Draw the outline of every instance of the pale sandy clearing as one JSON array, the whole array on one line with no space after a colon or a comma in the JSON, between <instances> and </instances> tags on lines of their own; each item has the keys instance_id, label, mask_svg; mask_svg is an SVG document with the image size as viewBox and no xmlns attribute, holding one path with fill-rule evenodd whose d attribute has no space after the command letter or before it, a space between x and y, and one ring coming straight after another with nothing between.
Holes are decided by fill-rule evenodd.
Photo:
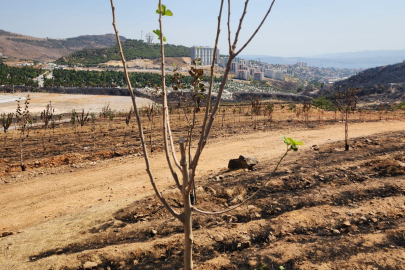
<instances>
[{"instance_id":1,"label":"pale sandy clearing","mask_svg":"<svg viewBox=\"0 0 405 270\"><path fill-rule=\"evenodd\" d=\"M39 113L45 109L47 105L51 101L56 114L63 113L69 113L74 109L77 111L85 110L85 112L100 112L105 105L108 104L110 109L118 111L128 111L132 106L132 102L130 96L114 96L92 95L77 95L63 94L41 93L29 93L31 98L29 109L31 113ZM16 112L17 102L8 102L0 105L0 113ZM137 98L137 106L139 107L146 106L152 102L148 99L142 98ZM1 94L5 99L9 96L18 97L26 97L28 93L21 93L17 94Z\"/></svg>"}]
</instances>

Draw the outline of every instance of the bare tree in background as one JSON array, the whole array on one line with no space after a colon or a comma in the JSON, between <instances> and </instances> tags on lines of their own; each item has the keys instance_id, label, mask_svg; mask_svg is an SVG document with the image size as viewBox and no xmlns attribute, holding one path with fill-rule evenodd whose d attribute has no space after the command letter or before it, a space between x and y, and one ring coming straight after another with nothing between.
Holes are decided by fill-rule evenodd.
<instances>
[{"instance_id":1,"label":"bare tree in background","mask_svg":"<svg viewBox=\"0 0 405 270\"><path fill-rule=\"evenodd\" d=\"M193 269L192 255L193 239L191 213L194 211L205 214L221 214L232 210L236 208L258 193L261 189L258 190L241 203L225 210L220 212L209 212L201 210L191 204L190 196L195 178L197 166L203 150L207 143L213 123L217 114L222 94L227 81L231 66L232 60L236 58L246 47L251 41L262 26L271 11L276 0L270 2L267 11L259 25L246 42L241 46L239 50L236 50L240 32L248 8L249 0L245 0L243 12L239 20L239 24L235 35L231 43L231 32L230 19L231 15L230 8L231 1L228 0L228 8L227 15L229 59L224 72L223 78L220 84L217 97L214 104L211 104L212 89L214 76L214 67L217 50L222 16L224 4L224 0L219 1L220 6L219 10L217 31L215 40L214 53L210 71L209 91L204 96L206 102L205 107L205 114L201 126L196 127L196 114L199 110L199 104L195 102L192 119L187 138L179 138L181 160L178 160L170 125L167 96L165 70L164 42L167 38L163 35L162 16L173 16L172 12L159 2L157 11L156 12L159 16L159 29L152 31L159 36L161 48L161 72L162 76L161 87L161 94L163 102L163 120L162 122L164 146L167 163L177 187L182 194L184 207L183 212L179 213L173 209L162 195L156 184L154 175L150 167L150 161L147 150L141 122L139 115L134 94L128 74L126 61L124 56L115 20L115 8L112 0L110 0L111 4L113 19L113 25L116 35L124 70L126 80L130 93L138 126L147 172L149 176L151 184L158 198L168 211L176 218L183 223L185 236L184 243L184 270ZM201 131L198 140L197 148L195 152L191 154L192 137L197 128ZM193 85L193 90L194 98L196 91L199 95L201 84L197 83ZM292 145L285 141L287 145L287 152L291 150L297 151L296 146L292 147ZM192 76L199 72L198 69L191 69ZM178 173L181 173L182 183L180 182ZM278 166L285 155L280 160L274 171L277 170ZM296 142L298 146L301 142Z\"/></svg>"},{"instance_id":2,"label":"bare tree in background","mask_svg":"<svg viewBox=\"0 0 405 270\"><path fill-rule=\"evenodd\" d=\"M345 117L345 151L349 151L348 136L348 117L349 113L353 113L356 109L357 101L357 96L356 96L358 89L353 88L349 88L343 91L339 90L336 97L336 101L338 105L339 109Z\"/></svg>"}]
</instances>

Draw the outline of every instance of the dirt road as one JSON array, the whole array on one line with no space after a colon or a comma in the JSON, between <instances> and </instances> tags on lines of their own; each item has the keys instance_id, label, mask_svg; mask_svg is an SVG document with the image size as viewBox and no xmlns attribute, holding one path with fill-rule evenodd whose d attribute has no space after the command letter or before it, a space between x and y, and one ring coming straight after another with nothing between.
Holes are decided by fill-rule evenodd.
<instances>
[{"instance_id":1,"label":"dirt road","mask_svg":"<svg viewBox=\"0 0 405 270\"><path fill-rule=\"evenodd\" d=\"M74 242L77 237L86 238L85 230L107 221L111 219L112 213L145 196L152 194L152 189L146 174L143 158L139 156L131 156L112 159L95 163L78 164L74 167L54 168L36 176L31 172L18 173L11 178L8 184L1 184L0 193L0 226L1 232L14 232L12 236L0 238L0 260L3 264L2 269L44 269L51 262L45 259L30 263L29 256L54 248ZM286 149L279 136L281 132L287 136L302 140L305 144L298 152L291 155L298 155L307 150L312 146L342 140L344 136L344 126L342 122L334 125L315 130L296 130L292 128L281 131L260 132L223 139L214 139L209 142L201 157L197 179L206 177L212 172L216 172L226 169L229 158L237 158L240 154L258 157L260 163L279 157ZM391 131L400 131L405 129L404 122L377 122L354 124L350 125L349 137L366 137L373 134ZM173 185L169 175L163 153L157 153L151 157L152 168L158 184L162 191ZM52 261L56 270L58 264Z\"/></svg>"}]
</instances>

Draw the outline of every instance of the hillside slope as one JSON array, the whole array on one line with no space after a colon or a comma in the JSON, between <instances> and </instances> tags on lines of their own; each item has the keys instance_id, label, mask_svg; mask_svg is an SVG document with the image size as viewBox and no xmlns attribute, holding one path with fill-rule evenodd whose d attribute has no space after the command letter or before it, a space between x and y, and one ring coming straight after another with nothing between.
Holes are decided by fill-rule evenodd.
<instances>
[{"instance_id":1,"label":"hillside slope","mask_svg":"<svg viewBox=\"0 0 405 270\"><path fill-rule=\"evenodd\" d=\"M101 63L105 63L112 60L121 60L117 45L114 45L108 48L98 49L85 49L74 53L66 57L63 57L57 60L56 63L65 65L70 64L96 65ZM141 40L131 40L129 39L122 43L122 45L124 54L127 60L138 59L156 59L160 57L160 44L155 44L149 45ZM191 48L179 45L165 44L165 57L190 57L190 49Z\"/></svg>"},{"instance_id":2,"label":"hillside slope","mask_svg":"<svg viewBox=\"0 0 405 270\"><path fill-rule=\"evenodd\" d=\"M42 61L52 61L80 50L87 48L104 48L112 46L116 43L115 35L111 34L101 35L89 35L63 39L36 38L36 37L27 36L0 30L0 51L4 56L22 59L28 59ZM121 40L125 41L126 37L121 37Z\"/></svg>"},{"instance_id":3,"label":"hillside slope","mask_svg":"<svg viewBox=\"0 0 405 270\"><path fill-rule=\"evenodd\" d=\"M354 76L342 81L335 83L333 88L336 92L339 88L346 89L350 87L359 88L358 96L362 98L364 101L371 102L386 102L405 101L405 61L397 64L378 67L365 70Z\"/></svg>"},{"instance_id":4,"label":"hillside slope","mask_svg":"<svg viewBox=\"0 0 405 270\"><path fill-rule=\"evenodd\" d=\"M396 64L372 68L363 71L358 74L336 84L343 87L345 86L354 87L364 87L371 86L376 84L379 85L383 85L393 83L405 83L405 62Z\"/></svg>"}]
</instances>

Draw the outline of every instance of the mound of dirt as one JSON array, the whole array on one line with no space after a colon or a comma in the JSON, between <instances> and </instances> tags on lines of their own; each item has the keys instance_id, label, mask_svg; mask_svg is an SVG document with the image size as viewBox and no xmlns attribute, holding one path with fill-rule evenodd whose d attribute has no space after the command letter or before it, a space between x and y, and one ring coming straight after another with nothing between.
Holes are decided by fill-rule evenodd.
<instances>
[{"instance_id":1,"label":"mound of dirt","mask_svg":"<svg viewBox=\"0 0 405 270\"><path fill-rule=\"evenodd\" d=\"M377 171L380 176L393 176L404 175L405 173L405 163L395 159L390 158L388 159L384 159L382 160L376 159L365 163L366 166L370 166L374 171Z\"/></svg>"}]
</instances>

